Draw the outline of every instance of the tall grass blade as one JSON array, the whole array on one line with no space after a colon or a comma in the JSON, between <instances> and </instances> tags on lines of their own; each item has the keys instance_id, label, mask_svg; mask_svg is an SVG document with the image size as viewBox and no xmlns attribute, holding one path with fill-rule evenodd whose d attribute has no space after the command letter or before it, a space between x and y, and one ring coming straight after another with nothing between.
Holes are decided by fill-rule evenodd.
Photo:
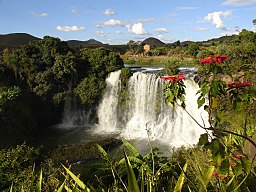
<instances>
[{"instance_id":1,"label":"tall grass blade","mask_svg":"<svg viewBox=\"0 0 256 192\"><path fill-rule=\"evenodd\" d=\"M139 188L134 172L129 160L126 153L125 154L125 150L124 153L126 164L127 169L128 181L128 192L140 192Z\"/></svg>"},{"instance_id":2,"label":"tall grass blade","mask_svg":"<svg viewBox=\"0 0 256 192\"><path fill-rule=\"evenodd\" d=\"M34 183L34 179L35 179L34 175L34 171L35 165L33 167L31 178L30 188L29 191L32 192L34 191L34 185L33 187Z\"/></svg>"},{"instance_id":3,"label":"tall grass blade","mask_svg":"<svg viewBox=\"0 0 256 192\"><path fill-rule=\"evenodd\" d=\"M58 192L62 192L64 188L66 181L65 179L64 181L57 191Z\"/></svg>"},{"instance_id":4,"label":"tall grass blade","mask_svg":"<svg viewBox=\"0 0 256 192\"><path fill-rule=\"evenodd\" d=\"M36 192L41 192L42 186L42 169L41 169L38 182L36 185Z\"/></svg>"},{"instance_id":5,"label":"tall grass blade","mask_svg":"<svg viewBox=\"0 0 256 192\"><path fill-rule=\"evenodd\" d=\"M131 154L131 156L139 157L143 158L142 157L139 153L136 148L127 141L123 139L122 141L123 143L127 148Z\"/></svg>"},{"instance_id":6,"label":"tall grass blade","mask_svg":"<svg viewBox=\"0 0 256 192\"><path fill-rule=\"evenodd\" d=\"M107 153L100 145L96 144L97 147L101 155L104 160L109 161L109 157Z\"/></svg>"},{"instance_id":7,"label":"tall grass blade","mask_svg":"<svg viewBox=\"0 0 256 192\"><path fill-rule=\"evenodd\" d=\"M87 192L90 192L90 189L76 176L68 169L63 165L62 165L66 171L76 183L76 184Z\"/></svg>"},{"instance_id":8,"label":"tall grass blade","mask_svg":"<svg viewBox=\"0 0 256 192\"><path fill-rule=\"evenodd\" d=\"M207 171L203 176L203 180L202 178L201 183L202 184L199 190L200 191L206 191L207 189L208 184L212 177L212 175L214 171L215 167L214 166L210 166Z\"/></svg>"},{"instance_id":9,"label":"tall grass blade","mask_svg":"<svg viewBox=\"0 0 256 192\"><path fill-rule=\"evenodd\" d=\"M186 170L187 170L187 161L183 167L183 169L179 177L174 189L174 192L180 192L182 189L184 183Z\"/></svg>"},{"instance_id":10,"label":"tall grass blade","mask_svg":"<svg viewBox=\"0 0 256 192\"><path fill-rule=\"evenodd\" d=\"M12 184L9 192L12 192L13 190L13 182Z\"/></svg>"}]
</instances>

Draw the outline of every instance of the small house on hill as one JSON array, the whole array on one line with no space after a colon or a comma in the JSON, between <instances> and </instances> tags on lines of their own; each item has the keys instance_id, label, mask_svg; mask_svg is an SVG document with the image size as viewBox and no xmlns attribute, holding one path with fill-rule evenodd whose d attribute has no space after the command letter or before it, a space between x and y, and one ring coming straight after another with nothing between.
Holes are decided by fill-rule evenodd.
<instances>
[{"instance_id":1,"label":"small house on hill","mask_svg":"<svg viewBox=\"0 0 256 192\"><path fill-rule=\"evenodd\" d=\"M142 47L144 48L144 53L148 53L150 50L150 45L146 44Z\"/></svg>"}]
</instances>

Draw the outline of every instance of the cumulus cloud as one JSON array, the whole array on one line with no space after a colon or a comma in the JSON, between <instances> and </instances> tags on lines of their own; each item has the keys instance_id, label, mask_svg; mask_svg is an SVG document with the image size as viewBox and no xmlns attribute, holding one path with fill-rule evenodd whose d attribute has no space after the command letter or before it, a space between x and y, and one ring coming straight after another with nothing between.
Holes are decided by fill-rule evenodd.
<instances>
[{"instance_id":1,"label":"cumulus cloud","mask_svg":"<svg viewBox=\"0 0 256 192\"><path fill-rule=\"evenodd\" d=\"M106 37L107 33L108 32L101 31L97 31L96 30L95 35L102 37Z\"/></svg>"},{"instance_id":2,"label":"cumulus cloud","mask_svg":"<svg viewBox=\"0 0 256 192\"><path fill-rule=\"evenodd\" d=\"M256 32L256 26L254 26L251 30L254 32Z\"/></svg>"},{"instance_id":3,"label":"cumulus cloud","mask_svg":"<svg viewBox=\"0 0 256 192\"><path fill-rule=\"evenodd\" d=\"M143 27L142 23L136 23L134 24L133 25L130 29L130 25L127 25L128 29L128 32L131 33L138 35L146 35L150 33L146 32L144 28Z\"/></svg>"},{"instance_id":4,"label":"cumulus cloud","mask_svg":"<svg viewBox=\"0 0 256 192\"><path fill-rule=\"evenodd\" d=\"M170 43L174 42L174 39L167 39L164 35L160 34L158 36L157 34L157 39L161 40L161 41L166 43Z\"/></svg>"},{"instance_id":5,"label":"cumulus cloud","mask_svg":"<svg viewBox=\"0 0 256 192\"><path fill-rule=\"evenodd\" d=\"M158 28L154 29L154 32L158 34L168 33L167 32L169 31L165 28Z\"/></svg>"},{"instance_id":6,"label":"cumulus cloud","mask_svg":"<svg viewBox=\"0 0 256 192\"><path fill-rule=\"evenodd\" d=\"M194 30L197 31L209 31L209 28L203 27L195 27Z\"/></svg>"},{"instance_id":7,"label":"cumulus cloud","mask_svg":"<svg viewBox=\"0 0 256 192\"><path fill-rule=\"evenodd\" d=\"M178 6L180 7L176 7L176 10L180 11L181 10L193 10L198 9L198 7L194 7L184 6Z\"/></svg>"},{"instance_id":8,"label":"cumulus cloud","mask_svg":"<svg viewBox=\"0 0 256 192\"><path fill-rule=\"evenodd\" d=\"M114 19L110 19L110 20L104 22L103 25L106 26L119 26L124 27L125 25L125 23L119 20Z\"/></svg>"},{"instance_id":9,"label":"cumulus cloud","mask_svg":"<svg viewBox=\"0 0 256 192\"><path fill-rule=\"evenodd\" d=\"M232 6L242 6L249 5L255 3L256 3L256 0L226 0L223 4L223 5Z\"/></svg>"},{"instance_id":10,"label":"cumulus cloud","mask_svg":"<svg viewBox=\"0 0 256 192\"><path fill-rule=\"evenodd\" d=\"M57 26L57 28L56 29L60 31L68 32L77 31L84 31L85 29L85 27L79 26L81 27L77 26Z\"/></svg>"},{"instance_id":11,"label":"cumulus cloud","mask_svg":"<svg viewBox=\"0 0 256 192\"><path fill-rule=\"evenodd\" d=\"M226 26L225 28L224 23L222 19L223 18L227 17L231 15L232 15L232 11L228 10L229 11L222 12L222 11L210 13L206 16L205 15L204 20L209 21L213 23L217 29L226 30Z\"/></svg>"},{"instance_id":12,"label":"cumulus cloud","mask_svg":"<svg viewBox=\"0 0 256 192\"><path fill-rule=\"evenodd\" d=\"M102 13L107 16L116 15L116 12L114 10L110 9L107 9Z\"/></svg>"},{"instance_id":13,"label":"cumulus cloud","mask_svg":"<svg viewBox=\"0 0 256 192\"><path fill-rule=\"evenodd\" d=\"M37 12L33 12L31 13L35 16L43 17L47 17L48 15L48 13L43 12L41 13Z\"/></svg>"}]
</instances>

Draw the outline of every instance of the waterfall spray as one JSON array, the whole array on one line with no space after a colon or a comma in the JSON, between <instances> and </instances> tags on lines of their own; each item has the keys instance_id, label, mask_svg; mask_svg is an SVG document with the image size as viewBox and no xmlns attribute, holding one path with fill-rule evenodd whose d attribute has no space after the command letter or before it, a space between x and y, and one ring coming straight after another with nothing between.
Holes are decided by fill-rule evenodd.
<instances>
[{"instance_id":1,"label":"waterfall spray","mask_svg":"<svg viewBox=\"0 0 256 192\"><path fill-rule=\"evenodd\" d=\"M120 71L112 73L106 81L107 83L107 87L106 92L100 105L98 113L99 121L98 131L106 133L120 133L121 138L130 139L147 139L148 137L152 140L156 140L177 147L183 145L187 146L197 143L200 135L206 131L199 127L189 115L181 108L177 106L173 108L166 103L162 92L164 83L156 74L147 74L139 72L134 73L132 77L129 80L126 92L125 106L120 110L118 103L120 95L121 86L120 81ZM208 119L208 113L202 108L197 108L197 97L196 93L198 89L198 85L190 78L185 80L186 92L185 101L187 111L202 125L207 125ZM121 116L123 119L117 118Z\"/></svg>"}]
</instances>

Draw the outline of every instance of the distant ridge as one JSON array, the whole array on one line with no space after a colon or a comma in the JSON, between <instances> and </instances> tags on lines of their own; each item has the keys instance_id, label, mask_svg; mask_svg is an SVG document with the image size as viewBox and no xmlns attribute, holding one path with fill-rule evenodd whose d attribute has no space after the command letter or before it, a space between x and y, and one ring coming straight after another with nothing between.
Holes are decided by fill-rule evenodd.
<instances>
[{"instance_id":1,"label":"distant ridge","mask_svg":"<svg viewBox=\"0 0 256 192\"><path fill-rule=\"evenodd\" d=\"M12 34L8 34L0 35L0 51L1 51L6 48L15 49L19 48L24 45L31 41L37 40L41 40L38 38L26 33L10 33ZM90 39L86 41L72 40L70 40L66 41L68 45L72 48L78 49L85 48L90 48L105 47L114 51L121 52L119 53L124 54L126 52L128 48L127 44L119 45L114 45L104 44L101 42L94 39ZM219 43L227 41L236 35L231 35L233 36L224 36L217 38L210 39L206 41L196 41L198 42L191 41L187 41L181 42L179 41L173 43L166 44L158 39L153 37L148 38L141 42L139 43L144 44L148 44L153 47L163 46L168 45L175 45L179 42L180 46L187 46L192 43L201 43L205 44L214 43Z\"/></svg>"},{"instance_id":2,"label":"distant ridge","mask_svg":"<svg viewBox=\"0 0 256 192\"><path fill-rule=\"evenodd\" d=\"M70 40L66 41L70 47L84 47L90 45L103 45L103 43L94 39L90 39L86 41L72 40Z\"/></svg>"},{"instance_id":3,"label":"distant ridge","mask_svg":"<svg viewBox=\"0 0 256 192\"><path fill-rule=\"evenodd\" d=\"M12 33L10 34L0 35L0 49L9 48L17 48L28 43L29 42L35 40L39 40L39 38L38 38L26 33Z\"/></svg>"},{"instance_id":4,"label":"distant ridge","mask_svg":"<svg viewBox=\"0 0 256 192\"><path fill-rule=\"evenodd\" d=\"M147 44L151 46L163 46L166 44L164 43L158 39L153 37L150 37L148 38L143 41L142 40L142 44Z\"/></svg>"}]
</instances>

